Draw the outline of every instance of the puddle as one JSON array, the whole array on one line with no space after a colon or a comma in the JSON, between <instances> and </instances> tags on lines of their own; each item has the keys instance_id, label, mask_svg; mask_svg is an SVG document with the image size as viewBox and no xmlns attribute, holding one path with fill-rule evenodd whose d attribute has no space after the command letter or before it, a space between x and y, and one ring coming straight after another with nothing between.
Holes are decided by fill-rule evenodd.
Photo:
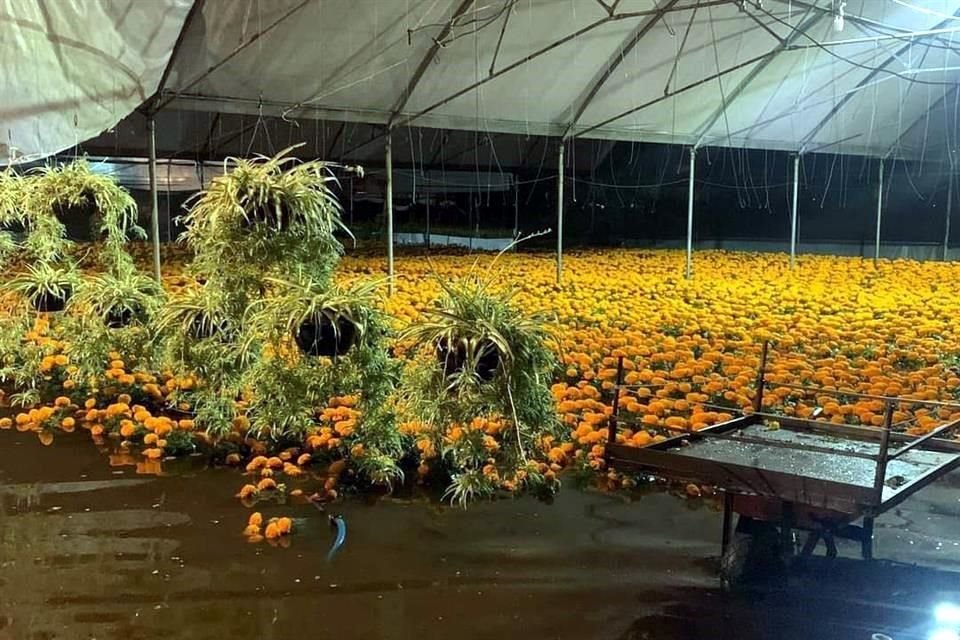
<instances>
[{"instance_id":1,"label":"puddle","mask_svg":"<svg viewBox=\"0 0 960 640\"><path fill-rule=\"evenodd\" d=\"M833 589L822 586L832 575L801 576L761 592L731 596L719 593L712 560L718 551L720 517L709 509L694 510L671 496L653 494L632 505L617 498L565 489L551 506L529 499L480 504L464 512L419 501L383 500L373 505L347 500L328 508L348 522L347 542L331 563L325 559L334 537L326 516L309 505L261 506L265 517L288 515L295 521L289 549L248 544L241 534L249 514L234 497L239 478L236 471L188 468L188 473L159 477L137 475L134 467L111 467L85 436L58 437L51 447L40 447L32 434L1 432L0 441L0 640L78 639L119 640L326 637L338 639L509 638L630 639L738 638L866 638L879 631L901 640L908 619L920 625L942 574L960 583L955 574L882 573L858 580L846 577ZM943 546L960 537L957 519L938 514L933 507L957 496L948 486L928 488L928 502L908 500L878 535L878 554L908 562L911 552L947 565L960 563L960 550ZM938 551L930 536L951 526ZM889 593L869 589L877 584L899 586ZM865 563L851 562L853 576ZM809 625L824 625L821 634Z\"/></svg>"}]
</instances>

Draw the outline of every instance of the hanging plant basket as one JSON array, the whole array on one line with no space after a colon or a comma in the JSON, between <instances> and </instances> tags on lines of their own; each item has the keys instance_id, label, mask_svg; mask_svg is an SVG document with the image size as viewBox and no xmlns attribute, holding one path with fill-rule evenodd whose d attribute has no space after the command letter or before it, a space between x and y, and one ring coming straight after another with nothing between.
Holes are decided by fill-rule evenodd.
<instances>
[{"instance_id":1,"label":"hanging plant basket","mask_svg":"<svg viewBox=\"0 0 960 640\"><path fill-rule=\"evenodd\" d=\"M73 203L64 200L56 201L52 204L52 211L54 215L67 229L70 235L84 239L90 239L94 222L99 216L99 211L94 193L90 191L83 191L78 203Z\"/></svg>"},{"instance_id":2,"label":"hanging plant basket","mask_svg":"<svg viewBox=\"0 0 960 640\"><path fill-rule=\"evenodd\" d=\"M318 312L309 317L297 327L293 336L297 345L304 354L311 356L337 357L345 355L355 343L357 336L357 328L353 321L343 315L336 315L333 321L330 316L335 314L328 312Z\"/></svg>"},{"instance_id":3,"label":"hanging plant basket","mask_svg":"<svg viewBox=\"0 0 960 640\"><path fill-rule=\"evenodd\" d=\"M455 339L456 348L451 348L446 338L441 338L438 342L436 348L437 359L441 366L445 377L462 372L467 364L468 357L465 339ZM501 354L496 345L490 339L481 339L476 346L476 351L478 355L474 368L474 372L481 380L488 382L493 379L501 360Z\"/></svg>"},{"instance_id":4,"label":"hanging plant basket","mask_svg":"<svg viewBox=\"0 0 960 640\"><path fill-rule=\"evenodd\" d=\"M245 216L241 218L241 226L245 229L251 229L263 227L281 232L284 232L290 229L292 219L287 206L283 204L277 205L269 205L262 204L249 207L245 210Z\"/></svg>"},{"instance_id":5,"label":"hanging plant basket","mask_svg":"<svg viewBox=\"0 0 960 640\"><path fill-rule=\"evenodd\" d=\"M29 298L34 309L38 312L50 313L63 311L72 294L72 288L68 286L63 286L63 293L59 296L50 292L30 293Z\"/></svg>"}]
</instances>

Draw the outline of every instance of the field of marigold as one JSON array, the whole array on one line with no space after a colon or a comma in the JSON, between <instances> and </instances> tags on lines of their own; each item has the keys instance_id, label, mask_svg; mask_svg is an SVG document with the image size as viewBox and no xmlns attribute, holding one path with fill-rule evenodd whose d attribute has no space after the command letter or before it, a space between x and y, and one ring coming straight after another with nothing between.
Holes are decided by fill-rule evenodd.
<instances>
[{"instance_id":1,"label":"field of marigold","mask_svg":"<svg viewBox=\"0 0 960 640\"><path fill-rule=\"evenodd\" d=\"M621 395L621 441L641 447L677 431L699 429L751 409L762 343L769 341L771 352L767 376L773 385L762 401L767 410L841 424L882 425L884 401L844 396L844 392L899 397L893 418L898 428L917 436L960 414L952 407L919 405L919 400L960 400L960 291L960 264L886 260L879 261L823 256L802 256L796 269L790 271L785 255L711 252L696 253L694 279L683 279L683 253L670 251L597 250L566 255L563 285L555 284L555 262L551 254L508 253L502 256L452 254L418 255L401 253L397 260L396 294L388 298L383 283L384 305L398 329L412 321L439 294L441 282L475 271L486 275L496 288L517 290L514 301L529 313L542 315L557 339L559 365L551 382L557 410L569 430L565 438L543 442L544 473L556 474L566 467L594 468L611 488L623 480L602 465L618 358L623 357L626 384L635 386ZM109 433L143 441L143 451L111 450L111 464L135 464L141 473L159 473L164 458L207 436L196 432L187 406L152 412L195 383L186 371L140 372L119 353L111 354L99 397L74 397L69 362L54 343L42 365L57 400L0 420L0 427L35 431L46 445L55 432L86 428L101 446ZM295 496L314 490L305 484L312 454L334 449L359 417L355 398L344 396L318 409L319 430L298 446L274 453L247 437L242 415L229 438L239 446L224 461L244 467L251 478L238 494L246 500L288 489ZM348 254L340 265L338 278L376 277L386 270L382 255ZM167 250L163 282L169 291L191 284L176 250ZM343 465L330 465L320 480L326 493L333 492ZM833 394L798 391L777 384L809 384L838 392ZM29 339L44 342L42 320ZM396 354L404 355L404 344L396 344Z\"/></svg>"},{"instance_id":2,"label":"field of marigold","mask_svg":"<svg viewBox=\"0 0 960 640\"><path fill-rule=\"evenodd\" d=\"M559 413L570 427L570 440L550 448L549 459L564 465L579 452L595 468L600 469L618 357L624 356L625 383L639 386L621 395L621 418L630 424L617 438L640 447L678 430L702 428L751 409L762 343L769 340L771 350L767 378L772 384L762 403L770 411L844 424L881 426L885 402L842 396L843 392L905 398L895 406L893 421L901 429L918 436L948 419L960 417L960 409L927 407L909 400L958 401L960 394L960 337L955 319L960 311L960 294L953 285L960 274L960 264L889 260L880 261L826 256L804 256L792 271L784 255L709 251L696 254L694 279L682 278L684 254L671 251L589 251L566 256L563 286L555 284L555 265L552 255L509 254L498 259L489 276L502 285L519 289L516 299L526 310L552 317L561 347L562 371L558 371L553 389ZM470 268L486 270L491 258L438 256L399 258L397 292L386 304L389 312L401 323L412 321L436 293L439 279L453 278ZM382 269L380 258L346 258L344 276ZM781 387L776 384L802 384L839 392L817 394Z\"/></svg>"}]
</instances>

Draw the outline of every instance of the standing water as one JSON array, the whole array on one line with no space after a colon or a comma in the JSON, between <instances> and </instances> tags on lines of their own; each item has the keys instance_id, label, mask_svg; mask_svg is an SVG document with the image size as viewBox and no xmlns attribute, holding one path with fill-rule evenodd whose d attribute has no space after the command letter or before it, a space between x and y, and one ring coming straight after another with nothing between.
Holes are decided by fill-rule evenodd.
<instances>
[{"instance_id":1,"label":"standing water","mask_svg":"<svg viewBox=\"0 0 960 640\"><path fill-rule=\"evenodd\" d=\"M682 640L688 638L868 638L879 632L894 638L925 638L929 602L944 596L942 584L960 583L958 573L843 560L820 572L819 565L757 591L733 595L720 593L715 575L720 516L708 508L696 508L664 493L633 501L565 488L553 505L523 499L477 504L465 511L424 502L345 500L321 513L309 505L263 506L264 516L291 515L295 523L289 548L247 544L242 534L249 512L232 497L242 480L233 469L193 469L161 477L137 474L133 466L113 466L82 437L60 437L49 447L39 447L34 434L0 431L0 640L96 639L100 640L330 638L336 639L533 638ZM951 485L930 488L882 523L877 544L878 555L960 570L960 506L955 476ZM328 560L337 530L330 527L329 514L341 515L348 526L344 545Z\"/></svg>"}]
</instances>

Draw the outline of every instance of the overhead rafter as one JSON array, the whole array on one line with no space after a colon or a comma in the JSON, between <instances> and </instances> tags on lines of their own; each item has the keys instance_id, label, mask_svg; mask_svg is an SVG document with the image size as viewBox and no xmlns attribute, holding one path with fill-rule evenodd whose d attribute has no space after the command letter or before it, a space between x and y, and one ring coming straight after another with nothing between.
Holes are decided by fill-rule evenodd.
<instances>
[{"instance_id":1,"label":"overhead rafter","mask_svg":"<svg viewBox=\"0 0 960 640\"><path fill-rule=\"evenodd\" d=\"M415 89L443 46L443 43L450 34L459 18L465 14L473 4L475 0L462 0L457 8L438 36L433 39L433 43L427 53L421 61L404 90L392 109L391 115L387 124L388 130L392 127L397 116L403 111Z\"/></svg>"},{"instance_id":2,"label":"overhead rafter","mask_svg":"<svg viewBox=\"0 0 960 640\"><path fill-rule=\"evenodd\" d=\"M906 38L913 37L913 30L886 23L859 15L853 14L848 11L843 17L846 22L870 29L876 32L883 30L891 32L896 37ZM835 14L831 8L817 5L815 0L813 4L800 0L772 0L781 4L804 9L812 9L832 18ZM945 39L939 34L928 34L951 49L955 48L955 43ZM830 46L827 42L824 46Z\"/></svg>"},{"instance_id":3,"label":"overhead rafter","mask_svg":"<svg viewBox=\"0 0 960 640\"><path fill-rule=\"evenodd\" d=\"M760 74L773 62L778 55L784 51L798 38L808 30L812 28L824 17L819 13L811 15L812 9L808 8L796 30L791 32L786 38L779 39L780 44L773 49L761 60L755 65L727 97L726 102L717 108L696 131L695 135L697 140L694 148L699 148L710 131L716 123L724 114L731 104L737 100Z\"/></svg>"},{"instance_id":4,"label":"overhead rafter","mask_svg":"<svg viewBox=\"0 0 960 640\"><path fill-rule=\"evenodd\" d=\"M486 84L570 42L612 22L649 16L658 14L659 10L636 11L617 13L594 21L525 56L487 76L463 88L419 111L403 118L398 124L394 122L394 126L406 126ZM681 11L692 10L695 6L699 8L729 4L731 0L698 0L697 5L674 6L670 11ZM388 135L389 128L377 135L364 144L371 143Z\"/></svg>"},{"instance_id":5,"label":"overhead rafter","mask_svg":"<svg viewBox=\"0 0 960 640\"><path fill-rule=\"evenodd\" d=\"M573 115L562 138L567 139L592 101L607 81L633 50L644 36L651 31L662 18L677 4L680 0L667 0L652 16L640 23L622 43L604 66L601 71L585 89L577 99L573 111Z\"/></svg>"},{"instance_id":6,"label":"overhead rafter","mask_svg":"<svg viewBox=\"0 0 960 640\"><path fill-rule=\"evenodd\" d=\"M897 60L912 47L913 43L908 42L899 48L889 56L878 66L874 68L862 78L853 91L846 93L801 141L799 152L803 154L806 148L827 125L861 89L882 73L886 72L887 67ZM940 29L951 23L953 18L941 21L933 29ZM960 18L960 9L953 15Z\"/></svg>"},{"instance_id":7,"label":"overhead rafter","mask_svg":"<svg viewBox=\"0 0 960 640\"><path fill-rule=\"evenodd\" d=\"M933 102L929 106L920 117L916 118L910 125L902 130L894 142L887 151L883 158L888 158L901 148L901 144L906 136L923 121L930 117L930 113L946 102L947 98L957 93L960 89L960 85L951 90L945 91L943 95Z\"/></svg>"},{"instance_id":8,"label":"overhead rafter","mask_svg":"<svg viewBox=\"0 0 960 640\"><path fill-rule=\"evenodd\" d=\"M290 18L309 4L312 0L303 0L284 13L273 22L254 34L248 39L233 49L229 54L209 68L199 76L192 80L169 97L163 99L162 93L158 90L156 104L152 112L158 112L183 93L187 92L231 60L240 53L271 31Z\"/></svg>"},{"instance_id":9,"label":"overhead rafter","mask_svg":"<svg viewBox=\"0 0 960 640\"><path fill-rule=\"evenodd\" d=\"M165 88L184 41L187 33L193 22L196 16L202 12L205 0L194 0L187 14L180 30L160 79L156 90L145 103L144 110L148 115L152 115L159 111L158 104L162 93Z\"/></svg>"},{"instance_id":10,"label":"overhead rafter","mask_svg":"<svg viewBox=\"0 0 960 640\"><path fill-rule=\"evenodd\" d=\"M662 95L613 115L600 122L574 133L570 138L583 136L603 128L616 121L660 103L673 98L678 95L729 74L754 64L764 59L769 54L765 53L753 57L695 81L667 92Z\"/></svg>"}]
</instances>

